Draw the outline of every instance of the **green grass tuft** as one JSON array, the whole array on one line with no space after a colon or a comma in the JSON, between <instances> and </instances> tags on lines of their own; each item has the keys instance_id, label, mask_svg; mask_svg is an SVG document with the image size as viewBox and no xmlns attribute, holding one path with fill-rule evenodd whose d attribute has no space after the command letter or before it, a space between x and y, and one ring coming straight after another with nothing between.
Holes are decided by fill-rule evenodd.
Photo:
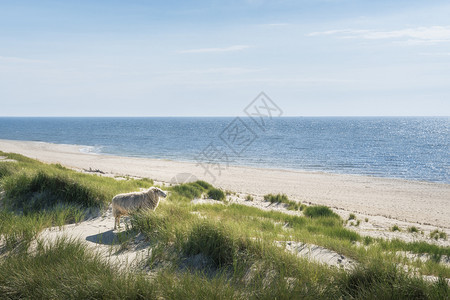
<instances>
[{"instance_id":1,"label":"green grass tuft","mask_svg":"<svg viewBox=\"0 0 450 300\"><path fill-rule=\"evenodd\" d=\"M264 200L268 202L275 203L287 203L289 200L287 196L288 195L283 194L279 194L275 195L271 194L267 194L265 195L264 196Z\"/></svg>"},{"instance_id":2,"label":"green grass tuft","mask_svg":"<svg viewBox=\"0 0 450 300\"><path fill-rule=\"evenodd\" d=\"M401 230L398 225L394 225L393 227L392 225L391 231L395 232L396 231L401 231Z\"/></svg>"},{"instance_id":3,"label":"green grass tuft","mask_svg":"<svg viewBox=\"0 0 450 300\"><path fill-rule=\"evenodd\" d=\"M170 190L176 194L176 195L170 198L178 198L179 200L184 198L185 201L189 201L195 198L199 198L205 193L209 195L209 191L215 197L223 200L226 197L222 191L218 192L219 190L215 188L210 184L204 181L199 181L194 182L186 183L171 187ZM223 194L223 199L221 195L221 194Z\"/></svg>"},{"instance_id":4,"label":"green grass tuft","mask_svg":"<svg viewBox=\"0 0 450 300\"><path fill-rule=\"evenodd\" d=\"M366 236L363 238L363 242L365 246L366 244L366 246L371 244L372 242L373 244L374 239L372 237Z\"/></svg>"},{"instance_id":5,"label":"green grass tuft","mask_svg":"<svg viewBox=\"0 0 450 300\"><path fill-rule=\"evenodd\" d=\"M225 227L218 224L214 224L210 222L205 221L199 223L194 226L189 234L186 242L183 246L183 250L186 255L192 255L203 254L210 258L218 268L226 265L231 265L235 254L239 247L229 231Z\"/></svg>"},{"instance_id":6,"label":"green grass tuft","mask_svg":"<svg viewBox=\"0 0 450 300\"><path fill-rule=\"evenodd\" d=\"M10 200L6 203L13 209L22 209L27 212L30 211L37 211L51 207L60 202L80 205L84 207L88 207L95 206L100 207L102 203L107 202L106 196L98 191L78 182L67 176L62 174L50 174L40 171L38 173L30 175L22 174L8 178L4 182L3 186L6 192L6 198Z\"/></svg>"},{"instance_id":7,"label":"green grass tuft","mask_svg":"<svg viewBox=\"0 0 450 300\"><path fill-rule=\"evenodd\" d=\"M445 232L437 230L434 230L434 231L430 233L430 238L435 239L435 240L442 239L446 240L447 238L447 234Z\"/></svg>"},{"instance_id":8,"label":"green grass tuft","mask_svg":"<svg viewBox=\"0 0 450 300\"><path fill-rule=\"evenodd\" d=\"M305 208L304 211L305 216L307 216L311 218L326 217L331 217L340 219L340 217L329 208L325 206L309 206Z\"/></svg>"},{"instance_id":9,"label":"green grass tuft","mask_svg":"<svg viewBox=\"0 0 450 300\"><path fill-rule=\"evenodd\" d=\"M219 189L215 188L210 188L207 193L209 198L216 200L221 201L225 200L225 195L223 191Z\"/></svg>"},{"instance_id":10,"label":"green grass tuft","mask_svg":"<svg viewBox=\"0 0 450 300\"><path fill-rule=\"evenodd\" d=\"M408 227L407 231L411 233L418 233L419 231L417 227L413 226L409 227Z\"/></svg>"},{"instance_id":11,"label":"green grass tuft","mask_svg":"<svg viewBox=\"0 0 450 300\"><path fill-rule=\"evenodd\" d=\"M450 247L442 247L424 242L411 242L409 243L396 239L390 241L380 240L379 239L378 243L381 247L384 250L397 251L401 250L402 251L408 251L419 254L429 254L432 256L437 256L439 257L443 255L450 256Z\"/></svg>"},{"instance_id":12,"label":"green grass tuft","mask_svg":"<svg viewBox=\"0 0 450 300\"><path fill-rule=\"evenodd\" d=\"M196 198L200 198L204 191L204 189L200 186L190 183L186 184L182 184L177 186L172 187L171 189L179 195L190 199Z\"/></svg>"},{"instance_id":13,"label":"green grass tuft","mask_svg":"<svg viewBox=\"0 0 450 300\"><path fill-rule=\"evenodd\" d=\"M0 163L0 180L4 177L9 176L16 172L17 167L15 162L4 162Z\"/></svg>"},{"instance_id":14,"label":"green grass tuft","mask_svg":"<svg viewBox=\"0 0 450 300\"><path fill-rule=\"evenodd\" d=\"M200 198L204 193L210 198L215 200L224 201L225 199L225 194L222 190L215 188L207 182L203 181L197 181L195 182L187 183L175 186L169 189L176 194L171 196L171 199L175 199L175 198L179 200L190 201L195 198Z\"/></svg>"},{"instance_id":15,"label":"green grass tuft","mask_svg":"<svg viewBox=\"0 0 450 300\"><path fill-rule=\"evenodd\" d=\"M376 260L365 266L359 266L353 272L349 273L347 278L342 283L342 288L346 291L348 299L440 299L439 297L448 292L448 288L438 287L436 283L433 288L421 279L410 277L393 263L387 263L380 260Z\"/></svg>"},{"instance_id":16,"label":"green grass tuft","mask_svg":"<svg viewBox=\"0 0 450 300\"><path fill-rule=\"evenodd\" d=\"M283 194L279 194L275 195L271 194L268 194L264 195L264 200L267 202L280 204L281 203L286 204L286 208L289 210L295 210L293 211L302 210L304 206L301 203L294 201L288 199L287 195Z\"/></svg>"},{"instance_id":17,"label":"green grass tuft","mask_svg":"<svg viewBox=\"0 0 450 300\"><path fill-rule=\"evenodd\" d=\"M200 186L205 190L207 190L212 188L214 187L210 184L204 181L200 180L199 180L195 182L195 184Z\"/></svg>"}]
</instances>

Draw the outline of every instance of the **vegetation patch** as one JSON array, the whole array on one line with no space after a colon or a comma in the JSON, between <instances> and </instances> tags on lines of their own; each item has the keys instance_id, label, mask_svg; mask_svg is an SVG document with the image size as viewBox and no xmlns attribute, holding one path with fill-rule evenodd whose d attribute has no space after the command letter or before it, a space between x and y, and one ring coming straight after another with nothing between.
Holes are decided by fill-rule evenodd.
<instances>
[{"instance_id":1,"label":"vegetation patch","mask_svg":"<svg viewBox=\"0 0 450 300\"><path fill-rule=\"evenodd\" d=\"M170 198L182 199L185 201L190 201L195 198L200 198L204 194L209 198L216 200L221 201L225 200L225 193L221 190L212 186L208 183L204 181L198 181L193 182L181 184L176 186L171 187L170 189L175 195Z\"/></svg>"},{"instance_id":2,"label":"vegetation patch","mask_svg":"<svg viewBox=\"0 0 450 300\"><path fill-rule=\"evenodd\" d=\"M215 200L221 201L225 200L225 194L222 190L215 188L210 188L207 192L208 197Z\"/></svg>"},{"instance_id":3,"label":"vegetation patch","mask_svg":"<svg viewBox=\"0 0 450 300\"><path fill-rule=\"evenodd\" d=\"M67 204L79 206L85 208L94 207L101 208L108 204L114 195L123 192L133 191L143 187L147 188L153 185L153 181L149 179L116 181L112 178L81 173L65 168L58 164L51 165L42 163L17 154L6 153L0 152L0 155L4 155L9 158L17 160L13 169L9 163L0 162L0 166L7 164L8 171L4 171L0 183L5 193L4 202L7 208L28 213L51 209L54 205Z\"/></svg>"},{"instance_id":4,"label":"vegetation patch","mask_svg":"<svg viewBox=\"0 0 450 300\"><path fill-rule=\"evenodd\" d=\"M6 209L0 210L0 234L3 242L0 252L8 254L0 256L0 294L11 299L39 299L43 298L64 299L247 299L448 299L448 286L444 279L431 283L404 271L405 261L395 255L396 250L430 254L436 261L407 265L416 269L418 275L427 274L449 276L449 268L436 263L442 255L450 256L450 249L422 242L408 243L397 240L389 241L360 236L357 232L344 228L344 222L329 207L312 205L304 210L304 216L290 215L277 211L264 211L254 207L235 204L192 204L191 200L214 191L214 186L202 181L170 187L168 199L161 202L156 211L138 211L132 214L130 232L142 234L151 244L146 270L152 270L152 280L138 273L119 270L85 247L82 243L62 239L45 246L38 240L36 249L30 253L28 245L37 238L39 232L46 227L82 221L85 208L104 208L115 194L149 187L152 180L117 180L90 174L80 174L59 165L47 165L18 155L6 154L18 162L0 162L0 187L5 190ZM299 257L275 245L288 241L316 244L359 261L356 269L348 271L327 267ZM215 272L206 272L203 264L196 268L185 267L184 261L194 257L206 257ZM289 204L289 198L281 194L264 197L267 202Z\"/></svg>"},{"instance_id":5,"label":"vegetation patch","mask_svg":"<svg viewBox=\"0 0 450 300\"><path fill-rule=\"evenodd\" d=\"M200 185L193 183L185 183L187 184L183 184L172 187L171 190L179 195L184 197L188 199L190 202L190 199L197 198L201 198L202 194L207 190Z\"/></svg>"},{"instance_id":6,"label":"vegetation patch","mask_svg":"<svg viewBox=\"0 0 450 300\"><path fill-rule=\"evenodd\" d=\"M131 276L118 270L100 257L87 250L84 243L61 239L48 246L39 245L35 254L10 255L6 258L0 260L0 294L7 299L95 299L156 298L154 286L142 276L136 275Z\"/></svg>"},{"instance_id":7,"label":"vegetation patch","mask_svg":"<svg viewBox=\"0 0 450 300\"><path fill-rule=\"evenodd\" d=\"M190 255L203 254L210 258L215 264L218 267L228 266L233 264L233 262L238 255L248 249L251 242L247 239L238 237L229 229L222 225L207 221L201 221L193 226L189 233L186 241L183 246L183 250L186 255Z\"/></svg>"},{"instance_id":8,"label":"vegetation patch","mask_svg":"<svg viewBox=\"0 0 450 300\"><path fill-rule=\"evenodd\" d=\"M14 162L4 162L0 161L0 180L4 177L8 176L14 173L17 168L16 163Z\"/></svg>"},{"instance_id":9,"label":"vegetation patch","mask_svg":"<svg viewBox=\"0 0 450 300\"><path fill-rule=\"evenodd\" d=\"M409 251L413 253L420 254L429 254L433 256L441 257L443 255L450 257L450 247L443 247L431 244L424 242L410 242L410 243L402 241L398 239L396 239L389 241L381 240L377 243L381 246L383 250L398 251L400 250L405 251Z\"/></svg>"},{"instance_id":10,"label":"vegetation patch","mask_svg":"<svg viewBox=\"0 0 450 300\"><path fill-rule=\"evenodd\" d=\"M443 240L447 239L447 234L445 232L437 230L434 230L434 231L430 233L430 238L437 240L440 239L445 239Z\"/></svg>"},{"instance_id":11,"label":"vegetation patch","mask_svg":"<svg viewBox=\"0 0 450 300\"><path fill-rule=\"evenodd\" d=\"M51 207L58 203L70 203L80 205L84 207L96 206L100 207L102 203L107 201L106 196L99 191L88 186L78 182L66 175L60 174L50 174L43 171L39 171L35 174L21 174L7 178L4 182L5 195L11 208L16 209L22 209L26 212L31 211L37 211Z\"/></svg>"},{"instance_id":12,"label":"vegetation patch","mask_svg":"<svg viewBox=\"0 0 450 300\"><path fill-rule=\"evenodd\" d=\"M264 201L272 203L280 204L281 203L285 204L287 209L296 211L299 210L303 210L304 206L300 203L288 199L287 195L283 194L275 194L277 195L271 194L267 194L265 195L264 196Z\"/></svg>"},{"instance_id":13,"label":"vegetation patch","mask_svg":"<svg viewBox=\"0 0 450 300\"><path fill-rule=\"evenodd\" d=\"M304 209L304 215L311 218L328 217L336 218L340 219L340 217L329 208L325 206L309 206Z\"/></svg>"},{"instance_id":14,"label":"vegetation patch","mask_svg":"<svg viewBox=\"0 0 450 300\"><path fill-rule=\"evenodd\" d=\"M398 225L395 225L391 227L391 231L395 232L396 231L401 231L401 230Z\"/></svg>"},{"instance_id":15,"label":"vegetation patch","mask_svg":"<svg viewBox=\"0 0 450 300\"><path fill-rule=\"evenodd\" d=\"M379 298L384 299L442 299L448 295L448 288L443 287L435 289L430 289L429 284L418 278L410 277L394 264L385 262L380 260L375 260L365 266L357 267L353 272L349 273L342 284L347 294L346 298L355 299L375 299ZM439 283L434 285L439 286Z\"/></svg>"},{"instance_id":16,"label":"vegetation patch","mask_svg":"<svg viewBox=\"0 0 450 300\"><path fill-rule=\"evenodd\" d=\"M418 233L419 231L417 227L413 226L407 228L408 232L413 233Z\"/></svg>"},{"instance_id":17,"label":"vegetation patch","mask_svg":"<svg viewBox=\"0 0 450 300\"><path fill-rule=\"evenodd\" d=\"M28 248L30 242L36 238L38 233L45 228L53 226L60 226L70 223L81 222L89 211L97 211L106 207L112 198L116 194L150 187L153 183L151 179L129 180L116 181L112 178L80 173L66 168L58 164L45 164L18 154L0 152L0 155L17 161L13 163L0 161L0 190L2 190L2 206L0 210L0 235L5 243L1 252Z\"/></svg>"}]
</instances>

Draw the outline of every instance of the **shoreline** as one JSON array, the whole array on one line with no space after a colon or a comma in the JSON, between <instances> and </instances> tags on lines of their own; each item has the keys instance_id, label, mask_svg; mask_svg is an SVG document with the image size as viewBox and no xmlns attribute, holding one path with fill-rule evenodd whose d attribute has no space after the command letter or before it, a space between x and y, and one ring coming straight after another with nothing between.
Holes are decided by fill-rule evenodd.
<instances>
[{"instance_id":1,"label":"shoreline","mask_svg":"<svg viewBox=\"0 0 450 300\"><path fill-rule=\"evenodd\" d=\"M269 170L285 172L289 172L309 174L319 174L330 175L364 177L377 179L384 179L396 181L400 181L417 183L450 185L450 182L434 181L422 179L414 179L395 177L381 176L366 174L345 173L331 170L315 170L301 169L274 167L268 165L264 166L260 166L240 164L231 165L231 164L228 166L235 168L239 168L261 170ZM169 158L155 158L137 155L118 154L101 152L91 151L85 151L85 149L102 147L104 146L96 146L72 144L57 143L41 141L17 140L0 139L0 146L2 142L8 143L11 142L18 142L42 144L46 144L63 147L72 148L71 150L85 154L100 156L124 158L137 159L141 159L157 161L178 163L197 164L196 160Z\"/></svg>"},{"instance_id":2,"label":"shoreline","mask_svg":"<svg viewBox=\"0 0 450 300\"><path fill-rule=\"evenodd\" d=\"M269 170L285 172L289 172L309 174L315 174L353 176L360 177L377 178L391 180L403 181L408 182L437 184L450 185L450 182L430 181L425 180L421 179L412 179L393 177L372 175L362 174L346 173L334 171L314 170L301 169L285 168L274 167L268 166L259 166L240 164L236 164L234 165L228 165L234 168L254 169L259 170ZM106 156L120 157L127 158L132 158L145 159L157 161L168 161L176 163L184 163L197 164L195 160L181 159L158 158L154 158L142 156L121 155L117 154L106 153L90 152L83 152L80 150L82 153L95 155ZM61 145L73 146L88 147L95 147L93 146L74 145L66 144L58 144L50 143L48 144ZM46 142L38 142L41 143L48 143Z\"/></svg>"},{"instance_id":3,"label":"shoreline","mask_svg":"<svg viewBox=\"0 0 450 300\"><path fill-rule=\"evenodd\" d=\"M170 183L189 176L210 182L218 187L235 192L252 194L259 196L270 193L285 193L290 199L311 204L320 204L347 211L376 216L381 216L414 223L450 228L450 184L371 176L330 173L319 171L305 171L239 166L230 166L221 170L215 180L199 165L194 162L177 161L162 159L117 156L108 154L84 153L80 151L83 145L70 145L41 142L10 140L0 140L0 150L6 152L14 152L49 163L59 163L68 167L83 170L101 170L111 174L147 177L163 182Z\"/></svg>"}]
</instances>

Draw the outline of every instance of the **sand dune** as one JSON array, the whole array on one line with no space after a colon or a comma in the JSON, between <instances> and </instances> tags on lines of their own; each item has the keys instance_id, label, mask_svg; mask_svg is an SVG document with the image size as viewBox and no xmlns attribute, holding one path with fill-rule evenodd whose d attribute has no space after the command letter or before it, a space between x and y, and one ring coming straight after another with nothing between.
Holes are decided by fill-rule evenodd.
<instances>
[{"instance_id":1,"label":"sand dune","mask_svg":"<svg viewBox=\"0 0 450 300\"><path fill-rule=\"evenodd\" d=\"M121 230L117 231L113 230L114 224L114 218L112 214L112 208L110 208L100 216L75 224L66 225L61 227L46 228L38 237L46 243L51 243L60 238L78 239L85 242L89 248L97 252L108 261L124 269L138 267L142 260L148 258L152 248L149 247L149 243L144 241L143 237L129 236L128 237L123 225Z\"/></svg>"},{"instance_id":2,"label":"sand dune","mask_svg":"<svg viewBox=\"0 0 450 300\"><path fill-rule=\"evenodd\" d=\"M268 193L286 193L291 199L314 204L321 204L336 208L372 216L383 216L398 220L422 224L428 224L450 229L450 184L443 184L362 176L333 174L314 172L292 171L272 169L264 169L235 166L222 166L221 175L217 174L214 185L237 192L247 193L260 196ZM192 174L192 178L202 179L211 182L213 178L206 173L203 167L194 163L151 159L89 154L79 150L87 147L70 145L61 145L37 142L0 140L0 150L7 152L15 152L50 163L59 163L77 169L94 169L113 174L130 175L152 178L164 182L171 182L181 174Z\"/></svg>"}]
</instances>

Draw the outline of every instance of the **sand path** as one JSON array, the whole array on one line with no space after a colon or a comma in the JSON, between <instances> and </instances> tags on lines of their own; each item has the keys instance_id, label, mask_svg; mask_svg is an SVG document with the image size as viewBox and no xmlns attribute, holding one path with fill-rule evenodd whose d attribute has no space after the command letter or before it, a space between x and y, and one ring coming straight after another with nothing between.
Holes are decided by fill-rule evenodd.
<instances>
[{"instance_id":1,"label":"sand path","mask_svg":"<svg viewBox=\"0 0 450 300\"><path fill-rule=\"evenodd\" d=\"M144 240L142 236L132 236L126 232L124 226L119 230L113 230L114 220L111 207L100 216L75 224L66 225L61 227L53 227L45 229L39 236L45 243L49 243L53 242L59 238L65 237L71 239L77 239L83 242L92 250L97 252L108 261L123 269L134 269L139 266L141 261L149 257L151 250L150 244Z\"/></svg>"}]
</instances>

